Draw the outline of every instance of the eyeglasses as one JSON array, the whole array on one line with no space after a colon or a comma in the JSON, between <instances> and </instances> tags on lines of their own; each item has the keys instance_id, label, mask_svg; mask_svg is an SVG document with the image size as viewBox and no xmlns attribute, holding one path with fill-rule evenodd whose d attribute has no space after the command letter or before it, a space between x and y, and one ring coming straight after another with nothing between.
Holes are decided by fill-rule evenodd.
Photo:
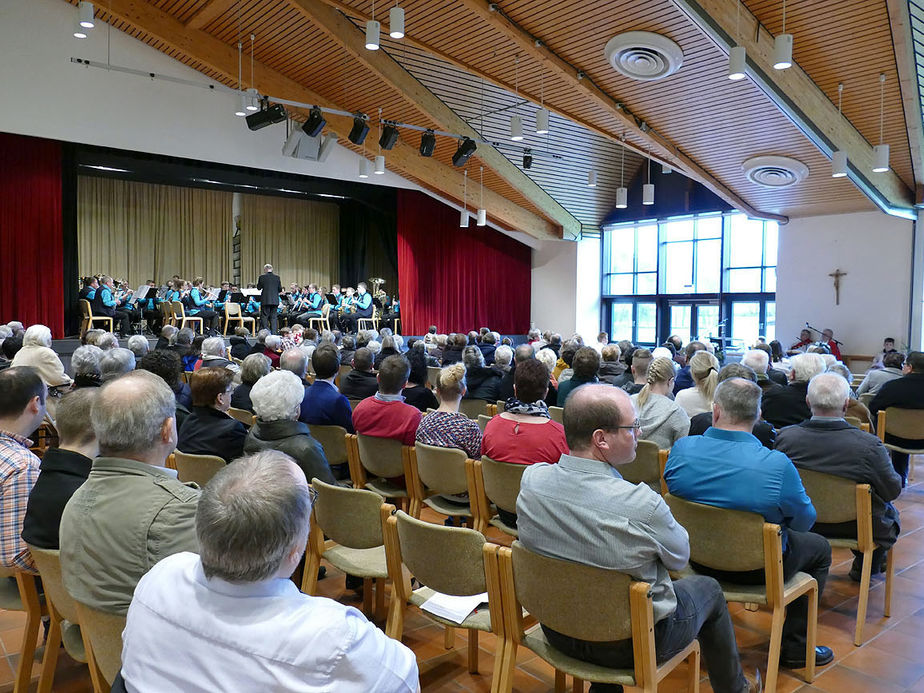
<instances>
[{"instance_id":1,"label":"eyeglasses","mask_svg":"<svg viewBox=\"0 0 924 693\"><path fill-rule=\"evenodd\" d=\"M630 425L621 426L617 426L611 427L614 429L633 429L637 431L641 429L641 423L639 419L637 419Z\"/></svg>"}]
</instances>

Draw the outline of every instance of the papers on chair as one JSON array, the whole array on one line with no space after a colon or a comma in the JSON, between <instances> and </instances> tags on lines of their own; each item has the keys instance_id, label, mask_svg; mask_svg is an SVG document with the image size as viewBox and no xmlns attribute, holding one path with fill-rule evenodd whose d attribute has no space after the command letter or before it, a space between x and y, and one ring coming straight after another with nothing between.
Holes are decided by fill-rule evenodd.
<instances>
[{"instance_id":1,"label":"papers on chair","mask_svg":"<svg viewBox=\"0 0 924 693\"><path fill-rule=\"evenodd\" d=\"M456 596L436 593L422 604L420 608L444 619L460 624L480 605L488 602L487 592L476 595L468 596Z\"/></svg>"}]
</instances>

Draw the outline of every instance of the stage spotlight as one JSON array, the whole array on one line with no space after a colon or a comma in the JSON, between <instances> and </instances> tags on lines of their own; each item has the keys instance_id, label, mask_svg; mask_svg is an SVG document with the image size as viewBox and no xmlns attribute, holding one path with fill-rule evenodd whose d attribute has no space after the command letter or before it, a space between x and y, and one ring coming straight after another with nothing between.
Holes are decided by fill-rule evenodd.
<instances>
[{"instance_id":1,"label":"stage spotlight","mask_svg":"<svg viewBox=\"0 0 924 693\"><path fill-rule=\"evenodd\" d=\"M477 144L471 139L465 136L461 141L457 149L452 158L452 162L454 166L459 167L463 166L477 149Z\"/></svg>"},{"instance_id":2,"label":"stage spotlight","mask_svg":"<svg viewBox=\"0 0 924 693\"><path fill-rule=\"evenodd\" d=\"M355 114L353 121L353 126L347 138L355 145L362 145L366 138L369 132L369 127L365 118L362 114Z\"/></svg>"},{"instance_id":3,"label":"stage spotlight","mask_svg":"<svg viewBox=\"0 0 924 693\"><path fill-rule=\"evenodd\" d=\"M436 141L435 135L432 130L427 130L421 137L421 141L419 151L422 157L431 157L434 152Z\"/></svg>"},{"instance_id":4,"label":"stage spotlight","mask_svg":"<svg viewBox=\"0 0 924 693\"><path fill-rule=\"evenodd\" d=\"M533 162L533 158L531 154L531 149L525 149L523 156L523 169L530 169Z\"/></svg>"},{"instance_id":5,"label":"stage spotlight","mask_svg":"<svg viewBox=\"0 0 924 693\"><path fill-rule=\"evenodd\" d=\"M312 137L318 136L322 131L326 123L326 121L319 107L313 107L310 111L308 118L302 126L302 129L304 133Z\"/></svg>"},{"instance_id":6,"label":"stage spotlight","mask_svg":"<svg viewBox=\"0 0 924 693\"><path fill-rule=\"evenodd\" d=\"M262 110L246 116L246 120L248 128L253 131L259 130L269 125L284 122L288 116L285 109L281 104L274 104L268 107L264 101Z\"/></svg>"},{"instance_id":7,"label":"stage spotlight","mask_svg":"<svg viewBox=\"0 0 924 693\"><path fill-rule=\"evenodd\" d=\"M399 138L399 133L397 128L391 125L385 125L382 131L379 141L379 146L384 150L391 150L397 142Z\"/></svg>"}]
</instances>

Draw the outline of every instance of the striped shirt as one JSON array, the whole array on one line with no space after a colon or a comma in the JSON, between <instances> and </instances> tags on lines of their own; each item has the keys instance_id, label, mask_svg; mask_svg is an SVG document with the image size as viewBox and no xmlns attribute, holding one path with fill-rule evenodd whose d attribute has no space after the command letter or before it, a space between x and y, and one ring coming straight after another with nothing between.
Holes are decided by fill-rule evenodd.
<instances>
[{"instance_id":1,"label":"striped shirt","mask_svg":"<svg viewBox=\"0 0 924 693\"><path fill-rule=\"evenodd\" d=\"M30 552L21 536L29 495L38 477L40 469L40 459L30 451L32 441L16 434L0 430L0 565L33 573L37 573Z\"/></svg>"},{"instance_id":2,"label":"striped shirt","mask_svg":"<svg viewBox=\"0 0 924 693\"><path fill-rule=\"evenodd\" d=\"M457 448L465 451L469 458L480 459L482 435L477 423L465 415L457 412L433 411L422 419L416 433L416 441L429 445L447 448Z\"/></svg>"}]
</instances>

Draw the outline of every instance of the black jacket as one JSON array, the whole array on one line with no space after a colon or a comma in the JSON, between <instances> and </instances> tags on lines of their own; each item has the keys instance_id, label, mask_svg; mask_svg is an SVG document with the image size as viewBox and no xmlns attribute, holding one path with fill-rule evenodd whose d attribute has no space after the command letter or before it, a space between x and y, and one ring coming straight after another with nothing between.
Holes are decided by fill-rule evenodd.
<instances>
[{"instance_id":1,"label":"black jacket","mask_svg":"<svg viewBox=\"0 0 924 693\"><path fill-rule=\"evenodd\" d=\"M624 363L620 362L602 361L598 373L598 377L600 381L608 384L615 385L617 378L625 373L627 369Z\"/></svg>"},{"instance_id":2,"label":"black jacket","mask_svg":"<svg viewBox=\"0 0 924 693\"><path fill-rule=\"evenodd\" d=\"M354 369L348 372L346 376L341 380L340 388L341 394L351 399L364 399L373 395L378 391L378 384L375 372L359 371Z\"/></svg>"},{"instance_id":3,"label":"black jacket","mask_svg":"<svg viewBox=\"0 0 924 693\"><path fill-rule=\"evenodd\" d=\"M261 299L261 306L278 306L282 289L282 285L279 276L271 272L268 272L261 275L258 280L257 288L262 290Z\"/></svg>"},{"instance_id":4,"label":"black jacket","mask_svg":"<svg viewBox=\"0 0 924 693\"><path fill-rule=\"evenodd\" d=\"M28 543L44 549L59 549L59 526L64 507L73 494L86 481L92 466L92 460L78 453L58 448L48 448L41 462L41 470L37 480L30 493L23 523L22 538Z\"/></svg>"},{"instance_id":5,"label":"black jacket","mask_svg":"<svg viewBox=\"0 0 924 693\"><path fill-rule=\"evenodd\" d=\"M763 420L758 420L752 429L752 433L761 443L765 447L771 450L775 449L774 448L777 432L773 425ZM706 430L712 426L712 412L704 412L691 417L690 429L688 435L702 435Z\"/></svg>"},{"instance_id":6,"label":"black jacket","mask_svg":"<svg viewBox=\"0 0 924 693\"><path fill-rule=\"evenodd\" d=\"M253 412L253 406L250 397L250 393L253 386L242 382L241 384L237 386L232 394L230 406L234 408Z\"/></svg>"},{"instance_id":7,"label":"black jacket","mask_svg":"<svg viewBox=\"0 0 924 693\"><path fill-rule=\"evenodd\" d=\"M382 348L380 352L375 355L374 362L373 366L375 370L379 370L384 359L390 356L395 355L400 355L396 349L391 347Z\"/></svg>"},{"instance_id":8,"label":"black jacket","mask_svg":"<svg viewBox=\"0 0 924 693\"><path fill-rule=\"evenodd\" d=\"M467 391L465 399L481 399L493 403L499 399L500 385L504 374L496 368L492 367L475 367L467 369L466 376Z\"/></svg>"},{"instance_id":9,"label":"black jacket","mask_svg":"<svg viewBox=\"0 0 924 693\"><path fill-rule=\"evenodd\" d=\"M511 367L503 376L498 386L498 395L497 399L505 401L510 398L514 397L514 388L513 390L515 376L516 362L511 363Z\"/></svg>"},{"instance_id":10,"label":"black jacket","mask_svg":"<svg viewBox=\"0 0 924 693\"><path fill-rule=\"evenodd\" d=\"M762 418L779 428L800 423L811 418L811 412L806 402L808 382L796 381L784 387L769 389L763 393L762 408Z\"/></svg>"},{"instance_id":11,"label":"black jacket","mask_svg":"<svg viewBox=\"0 0 924 693\"><path fill-rule=\"evenodd\" d=\"M229 462L241 456L247 432L245 425L224 413L211 407L194 406L180 428L178 436L177 449L188 454L198 454L218 456Z\"/></svg>"},{"instance_id":12,"label":"black jacket","mask_svg":"<svg viewBox=\"0 0 924 693\"><path fill-rule=\"evenodd\" d=\"M439 408L439 402L433 392L424 385L420 385L403 389L401 394L405 397L405 403L415 407L425 413L428 408L435 409Z\"/></svg>"},{"instance_id":13,"label":"black jacket","mask_svg":"<svg viewBox=\"0 0 924 693\"><path fill-rule=\"evenodd\" d=\"M495 356L496 348L495 344L482 343L477 345L481 351L484 357L485 363L489 366L493 364Z\"/></svg>"},{"instance_id":14,"label":"black jacket","mask_svg":"<svg viewBox=\"0 0 924 693\"><path fill-rule=\"evenodd\" d=\"M245 359L251 352L251 346L245 337L237 336L235 335L230 337L231 351L231 356L236 359L241 360Z\"/></svg>"},{"instance_id":15,"label":"black jacket","mask_svg":"<svg viewBox=\"0 0 924 693\"><path fill-rule=\"evenodd\" d=\"M337 484L322 447L311 435L307 425L299 421L291 420L282 420L266 422L258 420L246 437L243 450L248 454L265 450L277 450L291 456L303 471L308 482L315 478L329 484Z\"/></svg>"},{"instance_id":16,"label":"black jacket","mask_svg":"<svg viewBox=\"0 0 924 693\"><path fill-rule=\"evenodd\" d=\"M892 407L912 409L924 409L924 373L911 373L883 384L869 406L873 422L875 422L879 411ZM921 445L920 441L900 438L886 434L886 441L902 447L916 448Z\"/></svg>"},{"instance_id":17,"label":"black jacket","mask_svg":"<svg viewBox=\"0 0 924 693\"><path fill-rule=\"evenodd\" d=\"M442 357L442 365L445 366L462 361L462 348L455 346L448 346L443 350Z\"/></svg>"}]
</instances>

